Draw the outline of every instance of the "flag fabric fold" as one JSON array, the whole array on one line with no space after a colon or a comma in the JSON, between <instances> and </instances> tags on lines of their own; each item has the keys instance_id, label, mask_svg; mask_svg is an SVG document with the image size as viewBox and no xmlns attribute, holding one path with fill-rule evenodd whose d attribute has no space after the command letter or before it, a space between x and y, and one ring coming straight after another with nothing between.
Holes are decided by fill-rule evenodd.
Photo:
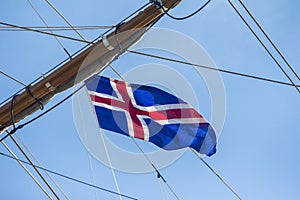
<instances>
[{"instance_id":1,"label":"flag fabric fold","mask_svg":"<svg viewBox=\"0 0 300 200\"><path fill-rule=\"evenodd\" d=\"M193 148L198 152L210 156L216 152L216 135L212 126L195 109L179 98L167 92L155 87L143 85L133 84L96 75L85 81L86 87L95 111L100 128L112 131L117 133L151 142L157 146L166 150L174 150L189 147Z\"/></svg>"}]
</instances>

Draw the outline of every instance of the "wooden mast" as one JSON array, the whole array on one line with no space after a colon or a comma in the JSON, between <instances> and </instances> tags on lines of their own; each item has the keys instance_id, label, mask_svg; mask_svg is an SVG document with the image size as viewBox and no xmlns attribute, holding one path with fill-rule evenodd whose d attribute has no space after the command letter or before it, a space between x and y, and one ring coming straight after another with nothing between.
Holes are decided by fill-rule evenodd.
<instances>
[{"instance_id":1,"label":"wooden mast","mask_svg":"<svg viewBox=\"0 0 300 200\"><path fill-rule=\"evenodd\" d=\"M12 100L9 101L0 108L0 134L8 127L12 124L11 111L13 108L13 111L15 122L19 121L34 112L40 107L36 99L45 104L55 95L71 87L95 73L101 70L110 63L116 59L143 36L143 35L151 26L154 23L163 15L162 9L160 9L153 3L142 11L129 21L117 26L115 31L109 34L104 38L95 43L68 62L35 84L28 86L28 89L19 94L14 98L12 107ZM170 9L176 6L182 0L162 0L162 3L166 9Z\"/></svg>"}]
</instances>

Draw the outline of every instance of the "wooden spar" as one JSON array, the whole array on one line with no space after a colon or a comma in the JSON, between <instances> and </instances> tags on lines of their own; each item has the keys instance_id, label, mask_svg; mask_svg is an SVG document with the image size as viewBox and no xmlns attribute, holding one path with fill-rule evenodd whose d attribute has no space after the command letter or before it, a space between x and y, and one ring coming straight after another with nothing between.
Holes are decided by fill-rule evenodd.
<instances>
[{"instance_id":1,"label":"wooden spar","mask_svg":"<svg viewBox=\"0 0 300 200\"><path fill-rule=\"evenodd\" d=\"M117 58L142 37L145 32L149 29L151 25L163 15L163 11L157 8L156 4L151 4L129 21L119 25L114 32L112 32L106 36L106 39L102 39L95 43L68 62L35 84L28 87L30 91L26 90L14 97L13 107L12 109L12 100L9 101L0 108L0 134L8 127L12 124L11 113L11 109L13 110L15 122L19 121L34 112L39 108L39 105L33 97L29 93L44 104L45 104L55 95L71 87L95 73L100 71ZM175 7L182 0L162 0L162 3L166 9L171 9L171 6Z\"/></svg>"}]
</instances>

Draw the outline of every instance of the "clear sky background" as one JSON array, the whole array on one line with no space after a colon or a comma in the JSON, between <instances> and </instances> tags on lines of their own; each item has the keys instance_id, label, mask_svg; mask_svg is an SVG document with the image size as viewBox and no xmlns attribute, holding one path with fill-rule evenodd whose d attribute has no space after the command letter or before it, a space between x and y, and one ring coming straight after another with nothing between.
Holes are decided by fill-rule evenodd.
<instances>
[{"instance_id":1,"label":"clear sky background","mask_svg":"<svg viewBox=\"0 0 300 200\"><path fill-rule=\"evenodd\" d=\"M217 146L218 151L214 156L205 159L237 192L244 199L297 199L300 194L300 158L298 154L300 137L299 119L300 111L299 105L300 97L295 88L221 73L226 93L226 120ZM265 77L287 82L286 78L235 13L226 0L213 0L202 12L185 21L175 21L165 16L154 26L178 31L192 38L205 49L219 68ZM73 119L72 100L70 99L54 110L17 133L44 166L50 169L93 184L93 177L96 185L116 191L110 169L95 159L91 160L94 175L92 177L87 152L78 135ZM65 53L53 37L30 32L6 32L0 31L0 69L27 84L29 83L67 57ZM300 73L299 47L300 43L299 36L300 2L288 0L244 1L298 73ZM186 151L183 156L171 165L161 170L162 174L181 199L222 199L230 200L236 198L190 151ZM147 2L138 0L125 1L121 0L107 1L86 0L82 1L61 1L53 0L52 2L73 25L114 25ZM19 165L16 161L0 156L0 199L48 199ZM139 199L163 199L156 173L136 174L116 172L121 192ZM44 26L26 0L2 1L0 9L0 19L4 22L26 26ZM70 199L108 199L119 199L119 197L81 185L54 175L53 177ZM120 57L113 65L123 74L131 67L139 64L160 63L171 67L175 64L128 54ZM49 25L66 25L44 1L32 1ZM1 102L23 87L0 74L0 94ZM176 16L185 16L201 6L205 1L184 1L171 13ZM210 115L209 94L204 92L204 96L197 95L200 111L209 119ZM85 44L61 39L67 50L72 54ZM91 41L103 32L99 31L81 31ZM198 82L191 77L191 83L202 95L202 79ZM70 90L55 97L47 108L59 101L71 91ZM169 200L175 198L164 184L163 189ZM23 158L8 138L7 143L19 156ZM75 32L67 31L58 33L76 37ZM184 65L179 73L188 74ZM108 70L104 74L117 78ZM1 145L0 151L8 153ZM294 82L300 84L295 77L293 77ZM143 147L148 148L146 143Z\"/></svg>"}]
</instances>

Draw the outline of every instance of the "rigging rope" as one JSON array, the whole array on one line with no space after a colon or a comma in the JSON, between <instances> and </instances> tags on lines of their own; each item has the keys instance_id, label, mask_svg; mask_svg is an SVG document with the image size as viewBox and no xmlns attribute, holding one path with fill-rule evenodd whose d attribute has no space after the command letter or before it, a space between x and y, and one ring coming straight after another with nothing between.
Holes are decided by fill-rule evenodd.
<instances>
[{"instance_id":1,"label":"rigging rope","mask_svg":"<svg viewBox=\"0 0 300 200\"><path fill-rule=\"evenodd\" d=\"M53 33L43 31L35 29L29 28L24 26L20 26L16 25L3 22L0 22L1 25L5 25L11 27L22 29L30 31L39 33L49 35L58 37L71 40L79 42L83 42L89 44L90 44L92 43L84 40L71 37L61 35Z\"/></svg>"},{"instance_id":2,"label":"rigging rope","mask_svg":"<svg viewBox=\"0 0 300 200\"><path fill-rule=\"evenodd\" d=\"M167 186L171 192L177 200L180 200L176 193L175 192L172 188L168 183L165 178L164 178L160 172L156 167L151 161L150 159L138 144L133 137L132 140L135 144L137 147L142 153L149 163L153 168L156 172L157 174L157 178L161 178L161 179Z\"/></svg>"},{"instance_id":3,"label":"rigging rope","mask_svg":"<svg viewBox=\"0 0 300 200\"><path fill-rule=\"evenodd\" d=\"M213 168L202 158L200 156L194 149L190 148L195 155L204 163L217 178L232 192L238 199L242 200L242 199L238 193L225 181Z\"/></svg>"},{"instance_id":4,"label":"rigging rope","mask_svg":"<svg viewBox=\"0 0 300 200\"><path fill-rule=\"evenodd\" d=\"M35 166L31 160L25 152L14 138L11 134L10 137L13 142L24 156L25 156L26 160L33 166L33 168L42 180L50 190L55 197L59 200L60 199L59 197L51 186L48 182L43 176L40 172Z\"/></svg>"},{"instance_id":5,"label":"rigging rope","mask_svg":"<svg viewBox=\"0 0 300 200\"><path fill-rule=\"evenodd\" d=\"M39 30L47 30L51 29L53 31L74 31L74 29L79 30L95 30L108 29L116 27L114 25L108 26L89 25L79 26L73 26L73 28L71 28L68 26L51 26L47 25L49 26L25 26L28 28ZM20 29L8 26L0 26L0 31L28 31L26 30Z\"/></svg>"},{"instance_id":6,"label":"rigging rope","mask_svg":"<svg viewBox=\"0 0 300 200\"><path fill-rule=\"evenodd\" d=\"M30 5L31 7L37 15L39 18L44 24L48 29L50 32L51 33L53 34L53 32L46 22L37 10L33 5L30 0L27 0L27 1ZM54 37L58 43L63 49L67 55L71 58L70 54L69 53L62 43L58 38L59 37L55 36Z\"/></svg>"},{"instance_id":7,"label":"rigging rope","mask_svg":"<svg viewBox=\"0 0 300 200\"><path fill-rule=\"evenodd\" d=\"M0 73L12 80L24 86L24 87L28 86L26 84L13 77L6 73L0 70Z\"/></svg>"},{"instance_id":8,"label":"rigging rope","mask_svg":"<svg viewBox=\"0 0 300 200\"><path fill-rule=\"evenodd\" d=\"M56 9L54 5L48 0L45 0L50 7L66 22L81 38L83 40L87 42L87 41L80 33L80 32L75 29L72 25L62 14L63 13L60 13L58 9Z\"/></svg>"},{"instance_id":9,"label":"rigging rope","mask_svg":"<svg viewBox=\"0 0 300 200\"><path fill-rule=\"evenodd\" d=\"M27 151L33 159L37 164L38 166L43 167L41 163L39 161L33 154L21 138L16 134L17 135L15 135L17 139ZM45 173L48 177L53 183L60 192L61 192L65 199L69 200L69 198L67 196L60 187L50 175L47 171L44 171Z\"/></svg>"},{"instance_id":10,"label":"rigging rope","mask_svg":"<svg viewBox=\"0 0 300 200\"><path fill-rule=\"evenodd\" d=\"M82 141L86 144L85 148L86 147L88 159L89 161L90 172L91 172L93 184L95 184L95 178L93 169L92 165L91 158L87 144L86 137L86 130L84 125L83 127L84 136L83 139L85 141ZM80 115L80 120L83 125L83 116L81 110L81 104L79 102L80 102L78 99L78 104L77 107L79 111ZM98 200L98 195L95 189L95 196L97 200ZM78 98L79 100L79 95Z\"/></svg>"},{"instance_id":11,"label":"rigging rope","mask_svg":"<svg viewBox=\"0 0 300 200\"><path fill-rule=\"evenodd\" d=\"M176 17L170 14L169 15L169 10L166 10L162 4L157 0L155 0L154 3L162 9L164 13L165 14L169 17L175 20L184 20L189 18L197 14L205 8L211 1L212 0L209 0L198 9L194 12L186 16L182 17ZM178 1L174 2L177 3L177 2Z\"/></svg>"},{"instance_id":12,"label":"rigging rope","mask_svg":"<svg viewBox=\"0 0 300 200\"><path fill-rule=\"evenodd\" d=\"M96 184L96 182L94 174L94 170L92 164L92 159L90 154L89 153L88 151L87 153L89 162L90 170L92 178L93 185L94 184ZM94 189L96 200L100 199L98 197L98 194L95 188Z\"/></svg>"},{"instance_id":13,"label":"rigging rope","mask_svg":"<svg viewBox=\"0 0 300 200\"><path fill-rule=\"evenodd\" d=\"M50 173L61 177L78 183L91 187L101 190L105 192L110 193L116 195L121 195L122 197L134 200L136 200L138 199L124 194L118 194L118 193L108 189L103 188L93 184L88 183L78 179L73 178L69 176L54 171L46 168L37 166L36 165L34 166L44 171L46 171ZM29 162L16 158L13 156L8 155L2 152L0 152L0 156L1 155L8 158L15 160L22 163L22 164L26 164L32 166Z\"/></svg>"},{"instance_id":14,"label":"rigging rope","mask_svg":"<svg viewBox=\"0 0 300 200\"><path fill-rule=\"evenodd\" d=\"M235 11L244 23L255 37L266 51L268 54L276 64L279 68L292 84L299 93L300 93L300 90L291 78L283 68L277 60L266 46L259 37L254 31L249 24L241 14L230 0L228 0L228 1L231 6Z\"/></svg>"},{"instance_id":15,"label":"rigging rope","mask_svg":"<svg viewBox=\"0 0 300 200\"><path fill-rule=\"evenodd\" d=\"M179 60L174 59L166 57L156 55L147 53L139 52L140 51L127 50L127 52L139 55L155 58L172 62L188 65L206 69L211 70L217 71L230 74L239 76L244 77L255 79L278 84L290 86L294 86L293 84L276 80L272 79L265 78L247 74L237 72L221 69L216 68L202 65ZM300 85L295 85L298 87L300 87Z\"/></svg>"},{"instance_id":16,"label":"rigging rope","mask_svg":"<svg viewBox=\"0 0 300 200\"><path fill-rule=\"evenodd\" d=\"M12 156L6 155L6 156L11 158L17 161L20 165L34 181L44 193L50 200L52 200L52 198L48 193L38 181L31 173L26 167L18 158L14 153L7 145L4 141L1 141L2 144ZM0 152L0 155L5 155L5 154Z\"/></svg>"},{"instance_id":17,"label":"rigging rope","mask_svg":"<svg viewBox=\"0 0 300 200\"><path fill-rule=\"evenodd\" d=\"M294 74L298 79L299 81L300 79L300 78L296 71L294 69L290 64L282 53L277 46L272 40L270 37L265 31L260 24L255 18L248 8L247 7L243 2L242 0L239 0L240 4L241 4L248 14L252 19L258 27L268 40L276 51L288 66Z\"/></svg>"}]
</instances>

